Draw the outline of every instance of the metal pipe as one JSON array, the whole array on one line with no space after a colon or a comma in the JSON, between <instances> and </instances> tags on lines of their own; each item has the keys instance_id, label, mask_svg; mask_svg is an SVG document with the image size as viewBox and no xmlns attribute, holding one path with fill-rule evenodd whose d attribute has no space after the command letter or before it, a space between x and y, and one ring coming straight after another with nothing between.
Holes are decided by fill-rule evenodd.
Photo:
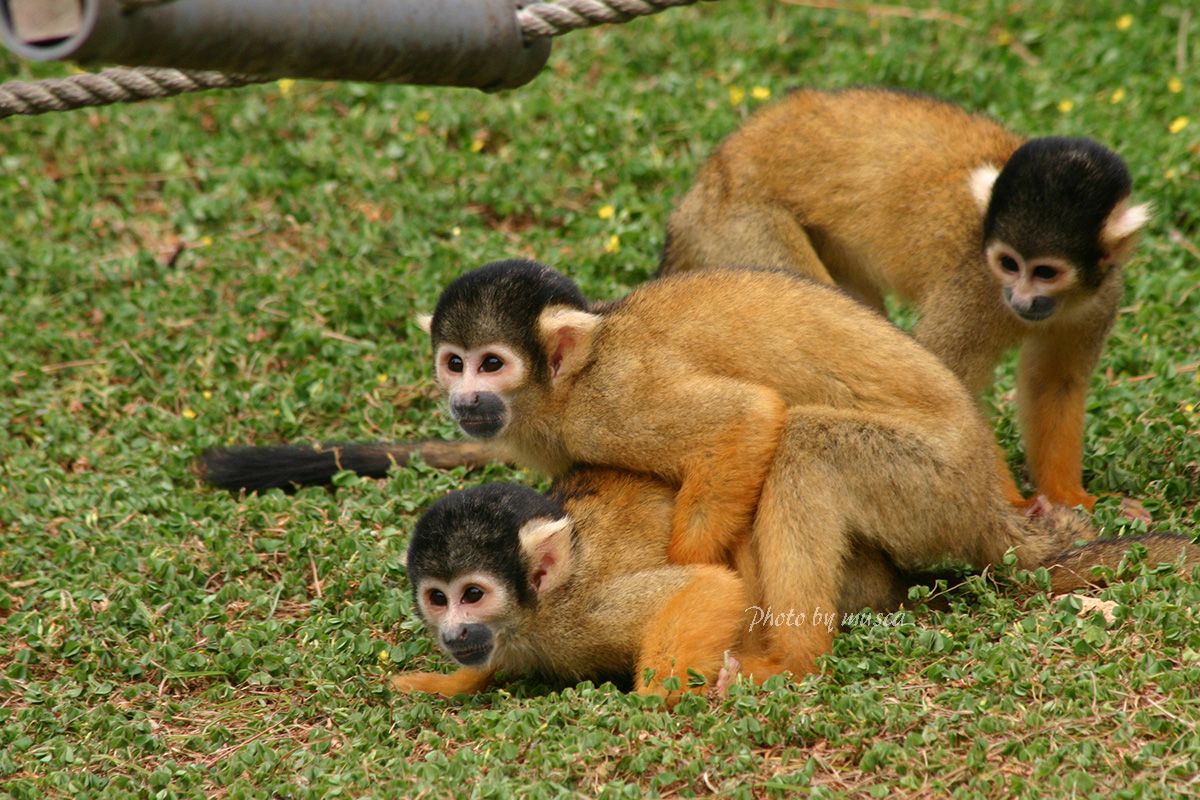
<instances>
[{"instance_id":1,"label":"metal pipe","mask_svg":"<svg viewBox=\"0 0 1200 800\"><path fill-rule=\"evenodd\" d=\"M550 54L550 38L524 42L515 14L526 0L136 0L0 0L0 40L15 54L33 60L72 60L84 65L101 63L211 71L256 76L474 87L489 91L522 86L538 74Z\"/></svg>"}]
</instances>

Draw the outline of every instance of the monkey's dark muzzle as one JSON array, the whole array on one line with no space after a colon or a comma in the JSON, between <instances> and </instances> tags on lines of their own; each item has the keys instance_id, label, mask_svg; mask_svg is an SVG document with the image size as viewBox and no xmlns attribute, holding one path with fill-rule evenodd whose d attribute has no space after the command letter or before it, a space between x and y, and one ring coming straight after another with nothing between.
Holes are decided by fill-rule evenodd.
<instances>
[{"instance_id":1,"label":"monkey's dark muzzle","mask_svg":"<svg viewBox=\"0 0 1200 800\"><path fill-rule=\"evenodd\" d=\"M1037 322L1047 319L1055 312L1057 304L1055 298L1043 296L1034 297L1027 305L1023 305L1012 298L1012 289L1005 289L1005 300L1014 313L1023 320L1031 322Z\"/></svg>"},{"instance_id":2,"label":"monkey's dark muzzle","mask_svg":"<svg viewBox=\"0 0 1200 800\"><path fill-rule=\"evenodd\" d=\"M479 666L485 664L490 657L494 642L491 630L484 624L468 624L454 629L442 631L441 643L445 650L462 666Z\"/></svg>"},{"instance_id":3,"label":"monkey's dark muzzle","mask_svg":"<svg viewBox=\"0 0 1200 800\"><path fill-rule=\"evenodd\" d=\"M490 438L499 434L505 426L507 417L504 401L496 394L488 392L480 392L471 395L469 399L457 400L451 403L450 410L452 416L466 434L475 438Z\"/></svg>"}]
</instances>

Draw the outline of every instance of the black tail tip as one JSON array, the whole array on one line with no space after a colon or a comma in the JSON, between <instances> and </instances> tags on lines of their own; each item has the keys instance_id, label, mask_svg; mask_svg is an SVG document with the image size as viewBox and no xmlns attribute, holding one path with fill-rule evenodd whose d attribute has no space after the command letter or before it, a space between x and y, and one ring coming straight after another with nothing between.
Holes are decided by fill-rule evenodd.
<instances>
[{"instance_id":1,"label":"black tail tip","mask_svg":"<svg viewBox=\"0 0 1200 800\"><path fill-rule=\"evenodd\" d=\"M287 493L294 493L299 486L328 484L338 469L335 454L303 445L279 446L244 446L208 449L198 457L195 464L195 471L202 481L216 487L235 492L259 493L271 489L280 489Z\"/></svg>"}]
</instances>

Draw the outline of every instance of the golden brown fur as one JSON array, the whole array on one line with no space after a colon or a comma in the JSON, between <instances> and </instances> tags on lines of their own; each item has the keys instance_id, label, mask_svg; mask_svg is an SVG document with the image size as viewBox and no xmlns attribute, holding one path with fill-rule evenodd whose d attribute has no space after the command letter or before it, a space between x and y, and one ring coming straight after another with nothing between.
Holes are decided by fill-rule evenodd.
<instances>
[{"instance_id":1,"label":"golden brown fur","mask_svg":"<svg viewBox=\"0 0 1200 800\"><path fill-rule=\"evenodd\" d=\"M579 350L549 387L524 387L520 400L526 407L502 437L517 462L557 472L580 461L659 475L680 486L671 558L681 563L718 563L750 521L790 407L796 420L834 418L887 432L940 464L945 495L975 499L974 506L988 505L993 495L1003 496L999 451L975 404L941 362L879 316L837 291L776 271L722 269L656 281L634 291L603 315L585 315L571 324L586 328L591 347Z\"/></svg>"},{"instance_id":2,"label":"golden brown fur","mask_svg":"<svg viewBox=\"0 0 1200 800\"><path fill-rule=\"evenodd\" d=\"M880 311L884 295L893 294L914 305L921 314L915 337L946 363L974 395L991 383L994 365L1009 348L1022 344L1018 381L1019 416L1035 483L1053 503L1091 507L1095 499L1082 489L1081 468L1084 399L1088 381L1114 317L1122 287L1119 261L1128 254L1132 233L1111 244L1116 263L1096 286L1074 287L1058 295L1063 310L1032 326L1006 308L999 284L984 260L982 233L983 213L970 185L973 170L990 165L1000 168L1025 140L992 121L933 98L879 89L857 89L835 92L799 90L753 116L714 151L671 216L660 275L731 265L777 267L842 286ZM1021 502L1015 485L1006 490L1012 501Z\"/></svg>"}]
</instances>

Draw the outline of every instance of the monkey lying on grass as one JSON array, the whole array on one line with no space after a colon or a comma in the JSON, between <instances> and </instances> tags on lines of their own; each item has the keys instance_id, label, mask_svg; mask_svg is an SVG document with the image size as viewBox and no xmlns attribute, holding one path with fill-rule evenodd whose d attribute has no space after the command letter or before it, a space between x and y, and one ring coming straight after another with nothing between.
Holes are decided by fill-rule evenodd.
<instances>
[{"instance_id":1,"label":"monkey lying on grass","mask_svg":"<svg viewBox=\"0 0 1200 800\"><path fill-rule=\"evenodd\" d=\"M576 467L557 480L546 497L518 484L492 484L451 493L431 506L415 525L408 554L408 571L417 608L439 644L461 667L453 673L402 673L390 679L394 689L451 695L483 691L499 669L511 674L534 674L554 683L609 680L643 694L661 694L673 706L685 691L725 690L733 677L726 663L759 682L786 667L766 654L774 627L820 628L832 636L839 622L867 607L890 612L908 597L908 588L938 576L898 569L886 554L854 541L842 559L843 589L836 607L815 607L798 586L788 605L771 607L772 620L764 625L763 608L754 606L752 578L768 566L751 538L737 558L741 575L721 565L673 565L667 558L674 498L672 486L649 476L605 468ZM1069 546L1074 539L1092 539L1096 532L1066 509L1056 507L1043 516L1023 518L1027 546L1048 555L1039 562L1050 571L1052 591L1063 593L1089 585L1092 565L1116 566L1132 540L1148 548L1151 560L1175 560L1185 549L1194 564L1198 551L1181 537L1154 535Z\"/></svg>"},{"instance_id":2,"label":"monkey lying on grass","mask_svg":"<svg viewBox=\"0 0 1200 800\"><path fill-rule=\"evenodd\" d=\"M756 574L749 582L762 607L787 608L797 603L833 609L852 579L846 561L855 548L882 553L899 565L960 561L977 568L1000 562L1007 550L1017 548L1018 566L1030 570L1062 550L1061 544L1029 539L1027 520L1010 502L1017 489L988 427L965 388L939 360L881 317L835 289L779 271L725 269L695 272L647 283L620 300L591 308L573 282L534 261L506 261L487 265L453 280L439 300L430 324L437 379L449 398L450 412L466 434L502 445L518 463L559 476L575 463L589 463L657 476L676 491L667 558L674 564L725 564L742 552L752 522ZM816 657L830 650L833 633L812 626L771 629L766 653L794 675L814 671Z\"/></svg>"}]
</instances>

